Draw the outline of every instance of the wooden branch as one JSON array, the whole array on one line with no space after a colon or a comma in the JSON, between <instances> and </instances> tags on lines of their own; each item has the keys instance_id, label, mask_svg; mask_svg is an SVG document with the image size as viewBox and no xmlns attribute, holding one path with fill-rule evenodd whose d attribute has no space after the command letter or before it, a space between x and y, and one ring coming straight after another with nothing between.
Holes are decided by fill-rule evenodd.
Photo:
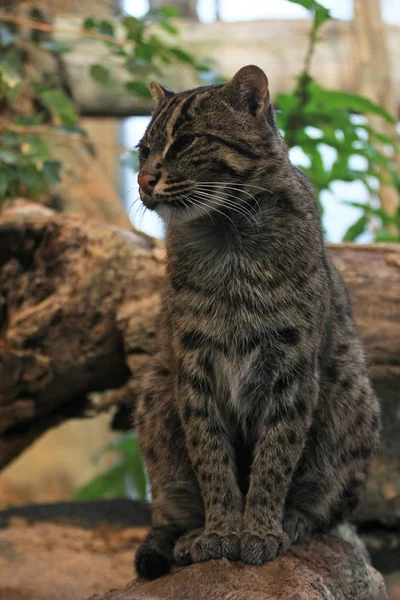
<instances>
[{"instance_id":1,"label":"wooden branch","mask_svg":"<svg viewBox=\"0 0 400 600\"><path fill-rule=\"evenodd\" d=\"M164 249L160 241L75 215L55 213L40 206L19 201L0 214L0 468L9 462L46 429L72 416L88 416L105 411L113 411L115 427L125 429L132 427L132 411L142 370L154 346L164 269ZM362 520L369 521L379 508L381 520L388 524L400 519L400 483L397 474L400 467L400 411L400 245L365 245L344 244L331 246L330 250L349 287L357 326L365 343L370 365L370 374L383 403L384 431L382 448L370 486L368 501L363 507Z\"/></svg>"},{"instance_id":2,"label":"wooden branch","mask_svg":"<svg viewBox=\"0 0 400 600\"><path fill-rule=\"evenodd\" d=\"M132 369L136 378L143 356L152 350L158 296L164 267L158 256L157 242L133 232L108 226L100 221L86 220L76 215L58 214L37 205L17 202L0 214L0 415L0 467L7 463L47 428L68 417L65 412L83 415L104 409L97 398L86 398L90 392L107 390L128 384ZM128 308L132 313L132 330L125 336L120 326ZM131 358L125 347L129 342L134 345ZM153 308L143 306L154 296Z\"/></svg>"},{"instance_id":3,"label":"wooden branch","mask_svg":"<svg viewBox=\"0 0 400 600\"><path fill-rule=\"evenodd\" d=\"M245 64L254 63L266 70L274 100L279 92L291 92L304 63L311 24L310 20L265 20L229 23L219 21L206 24L180 19L177 23L181 31L182 44L199 58L214 58L218 71L227 78ZM53 24L55 29L62 29L63 33L54 33L56 41L72 44L72 51L62 56L68 77L68 82L83 115L115 116L146 115L153 109L151 101L130 95L118 87L128 80L128 75L122 65L123 60L110 54L105 45L93 39L77 37L74 32L81 27L81 18L66 15L56 17ZM337 89L357 93L360 76L360 66L357 56L354 24L350 21L333 21L324 25L321 36L323 41L317 46L311 71L318 81L329 89ZM160 82L175 90L187 89L199 85L199 81L188 66L179 64L164 69ZM113 87L106 88L94 83L89 74L89 66L94 63L100 63L110 68ZM400 25L385 25L384 29L389 55L396 57L400 44ZM393 59L389 68L395 99L394 111L400 114L400 65Z\"/></svg>"},{"instance_id":4,"label":"wooden branch","mask_svg":"<svg viewBox=\"0 0 400 600\"><path fill-rule=\"evenodd\" d=\"M359 57L359 93L384 106L386 110L394 114L397 106L396 98L391 78L390 58L380 8L380 0L354 0L354 7L355 16L354 20L356 45ZM393 185L380 184L379 194L381 205L387 214L395 216L400 200L399 194ZM389 124L380 118L370 115L369 121L374 130L392 136L395 140L398 135L395 124ZM390 173L380 166L379 170L383 179L387 179ZM393 235L398 235L397 227L391 224L388 228ZM382 143L380 149L383 154L387 154L387 151ZM400 157L393 157L400 169Z\"/></svg>"},{"instance_id":5,"label":"wooden branch","mask_svg":"<svg viewBox=\"0 0 400 600\"><path fill-rule=\"evenodd\" d=\"M121 46L130 45L130 43L116 39L112 36L84 29L82 27L71 30L70 28L54 27L51 24L40 21L24 18L8 13L0 14L0 22L9 23L42 32L51 33L55 36L66 33L70 35L72 34L78 37L87 37L104 42L112 43Z\"/></svg>"}]
</instances>

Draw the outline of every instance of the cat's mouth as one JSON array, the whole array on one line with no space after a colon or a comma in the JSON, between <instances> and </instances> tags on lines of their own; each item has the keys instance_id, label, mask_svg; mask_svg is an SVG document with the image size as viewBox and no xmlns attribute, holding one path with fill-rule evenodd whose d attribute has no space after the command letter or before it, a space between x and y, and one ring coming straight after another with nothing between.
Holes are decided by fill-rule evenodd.
<instances>
[{"instance_id":1,"label":"cat's mouth","mask_svg":"<svg viewBox=\"0 0 400 600\"><path fill-rule=\"evenodd\" d=\"M181 195L159 194L154 193L152 194L141 194L141 199L146 208L153 210L163 207L171 209L184 209L188 207L191 203L189 199Z\"/></svg>"},{"instance_id":2,"label":"cat's mouth","mask_svg":"<svg viewBox=\"0 0 400 600\"><path fill-rule=\"evenodd\" d=\"M141 194L141 199L145 207L151 210L155 210L159 205L161 200L152 195L143 194L142 196Z\"/></svg>"}]
</instances>

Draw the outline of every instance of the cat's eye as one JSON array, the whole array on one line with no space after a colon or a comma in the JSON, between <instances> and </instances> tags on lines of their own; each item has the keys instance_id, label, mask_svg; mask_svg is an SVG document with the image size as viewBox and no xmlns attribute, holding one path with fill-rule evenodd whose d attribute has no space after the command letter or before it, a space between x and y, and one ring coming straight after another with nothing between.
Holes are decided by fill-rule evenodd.
<instances>
[{"instance_id":1,"label":"cat's eye","mask_svg":"<svg viewBox=\"0 0 400 600\"><path fill-rule=\"evenodd\" d=\"M188 133L189 134L184 134L178 137L177 138L171 145L168 151L168 154L172 154L187 148L196 138L196 136Z\"/></svg>"},{"instance_id":2,"label":"cat's eye","mask_svg":"<svg viewBox=\"0 0 400 600\"><path fill-rule=\"evenodd\" d=\"M145 159L147 159L150 153L150 148L146 146L139 146L139 154L140 158Z\"/></svg>"}]
</instances>

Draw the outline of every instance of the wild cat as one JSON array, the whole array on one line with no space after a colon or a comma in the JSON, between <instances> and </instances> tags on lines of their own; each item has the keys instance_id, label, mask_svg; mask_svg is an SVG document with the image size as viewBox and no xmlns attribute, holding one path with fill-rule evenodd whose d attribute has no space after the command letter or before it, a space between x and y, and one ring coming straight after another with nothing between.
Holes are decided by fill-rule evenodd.
<instances>
[{"instance_id":1,"label":"wild cat","mask_svg":"<svg viewBox=\"0 0 400 600\"><path fill-rule=\"evenodd\" d=\"M153 501L153 527L136 555L136 567L140 576L153 579L170 571L174 563L185 564L224 557L256 565L275 559L297 541L314 532L327 530L349 516L356 508L367 477L371 456L379 438L380 408L369 381L362 345L355 331L345 287L327 252L321 234L320 217L315 194L305 175L290 163L287 148L276 126L266 75L257 66L247 66L239 70L230 82L175 94L152 82L151 89L158 106L140 144L140 194L145 207L156 211L166 223L167 271L157 349L146 374L136 416L137 434L149 474Z\"/></svg>"}]
</instances>

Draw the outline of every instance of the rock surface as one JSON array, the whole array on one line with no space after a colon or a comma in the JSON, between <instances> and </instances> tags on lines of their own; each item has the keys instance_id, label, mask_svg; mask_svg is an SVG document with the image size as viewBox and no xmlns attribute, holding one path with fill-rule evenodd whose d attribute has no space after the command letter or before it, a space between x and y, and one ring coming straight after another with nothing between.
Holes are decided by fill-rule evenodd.
<instances>
[{"instance_id":1,"label":"rock surface","mask_svg":"<svg viewBox=\"0 0 400 600\"><path fill-rule=\"evenodd\" d=\"M261 567L244 566L240 563L230 563L226 560L212 561L179 569L173 574L151 582L134 581L121 590L113 590L101 596L95 595L88 600L383 600L387 598L381 575L366 563L364 558L343 541L326 536L322 536L317 539L294 547L288 554L273 562Z\"/></svg>"},{"instance_id":2,"label":"rock surface","mask_svg":"<svg viewBox=\"0 0 400 600\"><path fill-rule=\"evenodd\" d=\"M30 505L0 512L0 600L88 600L177 600L298 600L382 600L386 598L381 575L367 565L362 555L340 539L324 536L302 545L295 546L286 556L263 567L247 567L221 560L176 570L173 575L151 582L132 581L134 552L147 532L146 526L149 521L149 506L145 503L122 500L105 500L85 503L62 503L47 505ZM392 548L395 534L385 542L388 550L379 563L378 547L373 551L375 541L383 536L377 533L372 540L365 538L378 567L387 574L389 600L400 600L398 594L400 581L396 574L398 559ZM353 533L348 539L355 541Z\"/></svg>"},{"instance_id":3,"label":"rock surface","mask_svg":"<svg viewBox=\"0 0 400 600\"><path fill-rule=\"evenodd\" d=\"M122 530L106 524L98 525L93 531L82 527L45 522L32 523L20 518L13 518L9 526L0 530L0 600L86 600L90 595L101 593L111 588L124 586L133 577L133 558L135 550L146 533L146 529L128 528Z\"/></svg>"}]
</instances>

